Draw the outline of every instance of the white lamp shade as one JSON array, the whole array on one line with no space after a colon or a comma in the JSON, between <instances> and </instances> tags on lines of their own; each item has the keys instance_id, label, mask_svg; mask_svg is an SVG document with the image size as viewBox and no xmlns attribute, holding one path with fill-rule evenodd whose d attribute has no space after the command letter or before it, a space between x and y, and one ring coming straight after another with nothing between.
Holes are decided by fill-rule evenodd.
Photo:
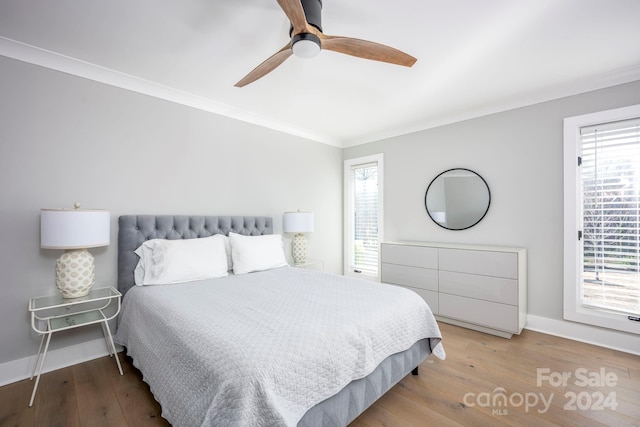
<instances>
[{"instance_id":1,"label":"white lamp shade","mask_svg":"<svg viewBox=\"0 0 640 427\"><path fill-rule=\"evenodd\" d=\"M41 209L41 247L48 249L75 249L105 246L110 245L110 212L102 210L86 210L76 209L72 210L56 209Z\"/></svg>"},{"instance_id":2,"label":"white lamp shade","mask_svg":"<svg viewBox=\"0 0 640 427\"><path fill-rule=\"evenodd\" d=\"M314 214L309 212L285 212L283 216L283 228L284 232L293 233L305 233L314 231Z\"/></svg>"}]
</instances>

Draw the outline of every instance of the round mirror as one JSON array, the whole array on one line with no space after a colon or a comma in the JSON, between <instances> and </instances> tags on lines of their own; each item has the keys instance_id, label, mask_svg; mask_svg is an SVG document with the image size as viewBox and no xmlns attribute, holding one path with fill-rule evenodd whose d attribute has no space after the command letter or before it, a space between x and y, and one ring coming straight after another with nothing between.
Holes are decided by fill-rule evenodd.
<instances>
[{"instance_id":1,"label":"round mirror","mask_svg":"<svg viewBox=\"0 0 640 427\"><path fill-rule=\"evenodd\" d=\"M489 188L485 180L478 174L468 169L458 168L445 171L436 176L428 186L425 196L425 206L428 214L435 223L444 228L452 230L461 230L469 228L481 221L488 211L491 198Z\"/></svg>"}]
</instances>

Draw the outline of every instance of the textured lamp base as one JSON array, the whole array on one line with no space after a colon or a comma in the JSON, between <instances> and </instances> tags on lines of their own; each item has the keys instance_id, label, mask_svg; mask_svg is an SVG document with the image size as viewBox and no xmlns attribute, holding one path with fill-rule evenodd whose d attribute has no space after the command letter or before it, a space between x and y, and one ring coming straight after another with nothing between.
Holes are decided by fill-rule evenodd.
<instances>
[{"instance_id":1,"label":"textured lamp base","mask_svg":"<svg viewBox=\"0 0 640 427\"><path fill-rule=\"evenodd\" d=\"M74 298L86 296L95 281L95 265L94 258L86 249L76 250L68 251L59 257L56 263L56 286L64 298Z\"/></svg>"},{"instance_id":2,"label":"textured lamp base","mask_svg":"<svg viewBox=\"0 0 640 427\"><path fill-rule=\"evenodd\" d=\"M295 264L301 264L305 262L307 257L306 237L301 233L296 233L292 241L292 256Z\"/></svg>"}]
</instances>

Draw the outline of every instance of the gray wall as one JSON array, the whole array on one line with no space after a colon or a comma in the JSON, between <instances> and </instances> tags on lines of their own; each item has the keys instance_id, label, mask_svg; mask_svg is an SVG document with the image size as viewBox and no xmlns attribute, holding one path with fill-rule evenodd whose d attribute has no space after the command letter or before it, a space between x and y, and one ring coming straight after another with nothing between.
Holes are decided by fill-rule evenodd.
<instances>
[{"instance_id":1,"label":"gray wall","mask_svg":"<svg viewBox=\"0 0 640 427\"><path fill-rule=\"evenodd\" d=\"M344 160L380 152L384 153L385 173L385 239L519 246L528 248L528 306L530 314L553 319L562 320L563 271L563 118L640 103L640 81L530 106L355 147L344 149ZM440 228L428 217L424 205L425 191L431 180L442 171L456 167L468 168L475 171L485 178L491 190L491 207L485 218L477 225L467 230L451 231Z\"/></svg>"},{"instance_id":2,"label":"gray wall","mask_svg":"<svg viewBox=\"0 0 640 427\"><path fill-rule=\"evenodd\" d=\"M324 260L326 270L340 272L342 267L342 150L201 111L5 58L0 56L0 228L0 265L2 290L0 300L0 363L34 355L40 341L30 330L27 304L29 297L55 293L54 264L61 251L39 249L39 212L42 207L70 207L77 201L87 208L106 208L112 215L111 246L91 250L96 259L97 284L104 285L116 284L117 217L122 214L194 214L267 215L275 217L275 232L282 233L282 212L299 209L314 211L316 220L315 232L309 235L309 257ZM82 329L56 335L50 344L53 349L101 337L100 327Z\"/></svg>"}]
</instances>

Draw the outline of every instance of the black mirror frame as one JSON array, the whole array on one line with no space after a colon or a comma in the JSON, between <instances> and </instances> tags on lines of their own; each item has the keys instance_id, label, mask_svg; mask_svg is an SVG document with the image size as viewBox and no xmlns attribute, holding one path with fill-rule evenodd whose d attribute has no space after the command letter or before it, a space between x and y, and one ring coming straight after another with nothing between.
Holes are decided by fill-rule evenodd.
<instances>
[{"instance_id":1,"label":"black mirror frame","mask_svg":"<svg viewBox=\"0 0 640 427\"><path fill-rule=\"evenodd\" d=\"M456 231L465 230L470 228L478 224L485 217L488 212L489 208L491 204L491 192L489 187L485 179L475 171L465 168L452 168L442 172L435 177L430 183L425 193L424 200L425 209L428 215L433 222L440 227L449 230ZM479 177L485 185L487 190L488 196L488 200L486 209L482 216L474 223L466 227L462 228L450 228L443 225L438 222L432 217L431 213L428 208L427 203L427 195L432 184L442 175L446 173L455 170L461 170L470 172Z\"/></svg>"}]
</instances>

